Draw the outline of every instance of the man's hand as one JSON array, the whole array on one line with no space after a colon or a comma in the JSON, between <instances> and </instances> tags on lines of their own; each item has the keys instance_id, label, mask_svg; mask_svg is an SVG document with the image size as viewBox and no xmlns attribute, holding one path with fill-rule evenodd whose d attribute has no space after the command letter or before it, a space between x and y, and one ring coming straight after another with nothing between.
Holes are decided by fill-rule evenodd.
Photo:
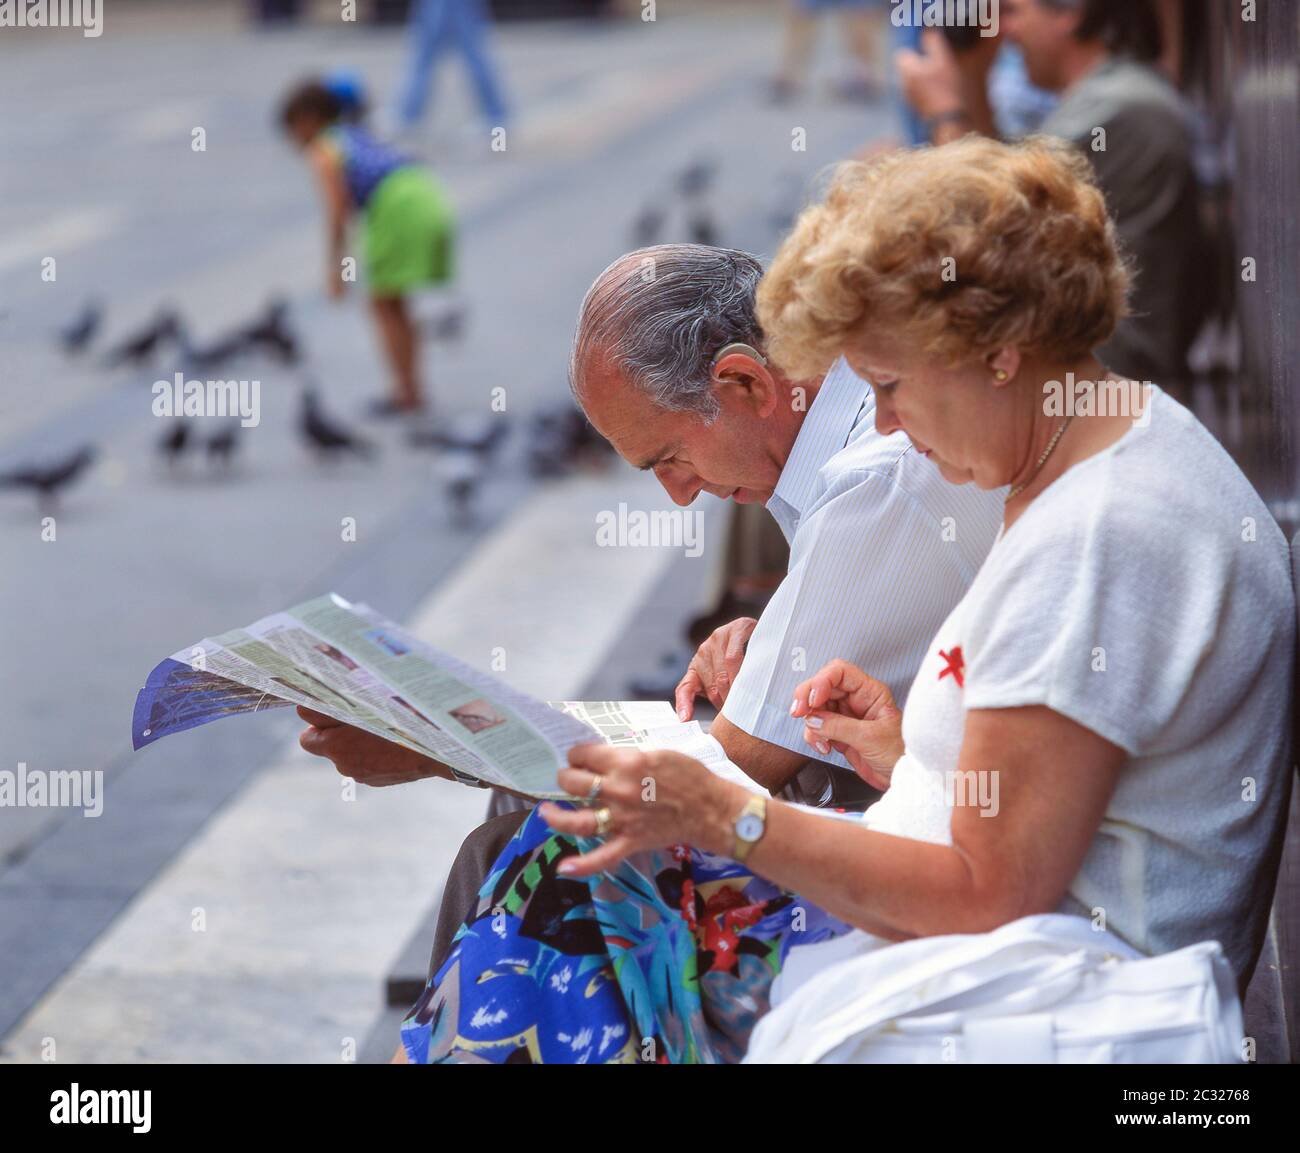
<instances>
[{"instance_id":1,"label":"man's hand","mask_svg":"<svg viewBox=\"0 0 1300 1153\"><path fill-rule=\"evenodd\" d=\"M340 774L367 785L379 787L409 782L429 777L452 778L449 769L439 762L353 726L346 725L326 715L298 706L297 713L308 725L299 738L300 747L312 754L331 760Z\"/></svg>"},{"instance_id":2,"label":"man's hand","mask_svg":"<svg viewBox=\"0 0 1300 1153\"><path fill-rule=\"evenodd\" d=\"M923 51L919 53L908 49L901 49L895 52L895 64L900 85L906 101L923 120L951 114L964 108L961 68L950 46L937 29L927 29L922 37Z\"/></svg>"},{"instance_id":3,"label":"man's hand","mask_svg":"<svg viewBox=\"0 0 1300 1153\"><path fill-rule=\"evenodd\" d=\"M714 631L700 647L675 691L675 700L678 716L683 721L689 721L693 717L695 697L704 695L714 707L720 709L725 701L743 662L747 642L758 622L753 618L739 618Z\"/></svg>"}]
</instances>

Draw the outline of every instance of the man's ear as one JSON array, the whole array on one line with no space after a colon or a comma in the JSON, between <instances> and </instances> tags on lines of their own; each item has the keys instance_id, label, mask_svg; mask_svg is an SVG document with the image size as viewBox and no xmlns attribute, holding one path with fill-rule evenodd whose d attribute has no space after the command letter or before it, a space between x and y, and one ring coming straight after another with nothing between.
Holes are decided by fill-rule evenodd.
<instances>
[{"instance_id":1,"label":"man's ear","mask_svg":"<svg viewBox=\"0 0 1300 1153\"><path fill-rule=\"evenodd\" d=\"M712 368L711 375L719 391L728 390L762 418L771 414L779 400L777 384L766 365L745 352L738 351L725 354Z\"/></svg>"},{"instance_id":2,"label":"man's ear","mask_svg":"<svg viewBox=\"0 0 1300 1153\"><path fill-rule=\"evenodd\" d=\"M1021 366L1021 356L1017 347L1013 346L1004 346L987 355L984 360L993 379L995 386L1002 386L1014 379Z\"/></svg>"}]
</instances>

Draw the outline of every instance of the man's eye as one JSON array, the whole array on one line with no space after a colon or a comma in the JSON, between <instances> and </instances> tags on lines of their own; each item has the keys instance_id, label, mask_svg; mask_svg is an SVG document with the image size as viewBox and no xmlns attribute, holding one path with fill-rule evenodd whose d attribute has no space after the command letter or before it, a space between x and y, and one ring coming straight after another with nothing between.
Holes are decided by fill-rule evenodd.
<instances>
[{"instance_id":1,"label":"man's eye","mask_svg":"<svg viewBox=\"0 0 1300 1153\"><path fill-rule=\"evenodd\" d=\"M896 388L899 380L885 381L878 380L873 382L874 386L878 391L889 392Z\"/></svg>"}]
</instances>

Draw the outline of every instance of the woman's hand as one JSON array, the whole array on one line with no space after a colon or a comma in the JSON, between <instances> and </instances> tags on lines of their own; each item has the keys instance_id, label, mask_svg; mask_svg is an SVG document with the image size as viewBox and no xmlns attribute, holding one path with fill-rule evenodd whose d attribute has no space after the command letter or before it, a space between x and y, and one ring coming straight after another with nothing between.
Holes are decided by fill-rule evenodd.
<instances>
[{"instance_id":1,"label":"woman's hand","mask_svg":"<svg viewBox=\"0 0 1300 1153\"><path fill-rule=\"evenodd\" d=\"M733 821L745 804L746 789L721 779L690 757L671 751L646 752L596 743L576 746L570 750L568 768L561 769L558 780L565 791L586 802L588 807L570 811L548 801L538 809L542 816L556 831L586 837L599 836L600 817L605 817L605 844L591 852L562 861L558 871L573 876L587 876L612 868L633 852L683 843L717 854L729 854L734 844Z\"/></svg>"},{"instance_id":2,"label":"woman's hand","mask_svg":"<svg viewBox=\"0 0 1300 1153\"><path fill-rule=\"evenodd\" d=\"M791 716L805 718L804 740L824 755L834 750L842 753L853 768L867 783L880 790L888 788L894 765L904 752L901 729L902 717L887 686L846 661L835 660L795 688Z\"/></svg>"}]
</instances>

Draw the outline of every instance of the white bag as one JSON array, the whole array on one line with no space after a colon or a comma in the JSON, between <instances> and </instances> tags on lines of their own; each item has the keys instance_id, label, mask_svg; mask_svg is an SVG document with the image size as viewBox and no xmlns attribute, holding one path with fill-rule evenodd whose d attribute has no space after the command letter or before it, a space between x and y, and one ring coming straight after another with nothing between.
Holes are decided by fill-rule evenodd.
<instances>
[{"instance_id":1,"label":"white bag","mask_svg":"<svg viewBox=\"0 0 1300 1153\"><path fill-rule=\"evenodd\" d=\"M1244 1060L1243 1025L1234 976L1217 942L1205 942L1157 957L1145 958L1110 933L1098 932L1082 917L1051 914L1022 918L990 933L923 938L883 946L825 968L759 1021L745 1058L746 1062L827 1063L1230 1063Z\"/></svg>"}]
</instances>

